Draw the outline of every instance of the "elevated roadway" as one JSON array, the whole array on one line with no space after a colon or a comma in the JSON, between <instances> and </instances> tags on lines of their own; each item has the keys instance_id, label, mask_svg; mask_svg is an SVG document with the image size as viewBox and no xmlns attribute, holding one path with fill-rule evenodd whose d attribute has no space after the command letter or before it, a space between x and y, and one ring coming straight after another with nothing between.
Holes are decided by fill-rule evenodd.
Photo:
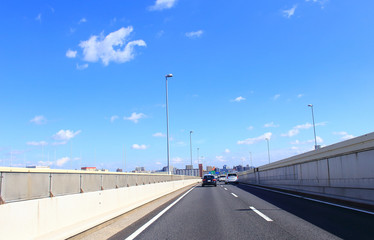
<instances>
[{"instance_id":1,"label":"elevated roadway","mask_svg":"<svg viewBox=\"0 0 374 240\"><path fill-rule=\"evenodd\" d=\"M116 234L105 236L111 240L124 239L373 239L374 233L374 213L355 210L304 199L243 184L231 185L220 184L216 187L202 187L199 183L181 198L172 200L152 212ZM87 239L93 239L89 235Z\"/></svg>"}]
</instances>

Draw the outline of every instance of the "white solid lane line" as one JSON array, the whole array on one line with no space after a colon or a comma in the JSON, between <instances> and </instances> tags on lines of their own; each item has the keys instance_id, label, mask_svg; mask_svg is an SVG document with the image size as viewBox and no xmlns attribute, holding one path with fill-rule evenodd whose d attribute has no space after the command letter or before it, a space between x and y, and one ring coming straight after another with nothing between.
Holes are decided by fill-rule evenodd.
<instances>
[{"instance_id":1,"label":"white solid lane line","mask_svg":"<svg viewBox=\"0 0 374 240\"><path fill-rule=\"evenodd\" d=\"M266 220L267 221L274 221L268 217L264 214L258 210L251 206L250 205L250 209L251 209L256 213Z\"/></svg>"},{"instance_id":2,"label":"white solid lane line","mask_svg":"<svg viewBox=\"0 0 374 240\"><path fill-rule=\"evenodd\" d=\"M149 221L133 233L128 237L124 240L132 240L135 238L143 231L159 218L172 207L184 197L196 187L194 187L192 188L180 197L166 208L159 213Z\"/></svg>"},{"instance_id":3,"label":"white solid lane line","mask_svg":"<svg viewBox=\"0 0 374 240\"><path fill-rule=\"evenodd\" d=\"M229 190L226 188L224 188L224 190Z\"/></svg>"},{"instance_id":4,"label":"white solid lane line","mask_svg":"<svg viewBox=\"0 0 374 240\"><path fill-rule=\"evenodd\" d=\"M233 196L237 198L239 196L235 195L237 194L231 193Z\"/></svg>"}]
</instances>

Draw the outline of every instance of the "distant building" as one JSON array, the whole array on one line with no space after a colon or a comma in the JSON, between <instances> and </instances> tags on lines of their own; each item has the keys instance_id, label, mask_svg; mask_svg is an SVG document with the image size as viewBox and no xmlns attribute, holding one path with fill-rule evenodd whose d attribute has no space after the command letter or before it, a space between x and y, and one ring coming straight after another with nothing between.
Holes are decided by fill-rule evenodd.
<instances>
[{"instance_id":1,"label":"distant building","mask_svg":"<svg viewBox=\"0 0 374 240\"><path fill-rule=\"evenodd\" d=\"M247 171L253 169L253 167L251 167L247 164L243 169L245 171Z\"/></svg>"},{"instance_id":2,"label":"distant building","mask_svg":"<svg viewBox=\"0 0 374 240\"><path fill-rule=\"evenodd\" d=\"M176 169L176 173L174 174L179 175L194 176L199 176L199 169Z\"/></svg>"},{"instance_id":3,"label":"distant building","mask_svg":"<svg viewBox=\"0 0 374 240\"><path fill-rule=\"evenodd\" d=\"M203 165L201 164L199 164L199 176L202 177L203 175Z\"/></svg>"},{"instance_id":4,"label":"distant building","mask_svg":"<svg viewBox=\"0 0 374 240\"><path fill-rule=\"evenodd\" d=\"M186 165L186 168L184 169L189 169L189 170L193 169L193 165Z\"/></svg>"},{"instance_id":5,"label":"distant building","mask_svg":"<svg viewBox=\"0 0 374 240\"><path fill-rule=\"evenodd\" d=\"M136 167L135 170L135 172L144 172L145 170L145 168L143 167Z\"/></svg>"},{"instance_id":6,"label":"distant building","mask_svg":"<svg viewBox=\"0 0 374 240\"><path fill-rule=\"evenodd\" d=\"M117 168L116 172L123 172L123 170L119 168Z\"/></svg>"},{"instance_id":7,"label":"distant building","mask_svg":"<svg viewBox=\"0 0 374 240\"><path fill-rule=\"evenodd\" d=\"M211 166L207 166L206 169L207 172L210 172L214 170L215 169Z\"/></svg>"},{"instance_id":8,"label":"distant building","mask_svg":"<svg viewBox=\"0 0 374 240\"><path fill-rule=\"evenodd\" d=\"M96 167L81 167L81 170L88 171L96 171Z\"/></svg>"},{"instance_id":9,"label":"distant building","mask_svg":"<svg viewBox=\"0 0 374 240\"><path fill-rule=\"evenodd\" d=\"M170 170L172 174L175 174L176 173L176 169L172 166L170 166ZM167 172L168 170L167 166L166 166L162 168L161 172Z\"/></svg>"},{"instance_id":10,"label":"distant building","mask_svg":"<svg viewBox=\"0 0 374 240\"><path fill-rule=\"evenodd\" d=\"M26 168L39 168L40 169L41 168L48 169L51 167L47 166L26 166Z\"/></svg>"},{"instance_id":11,"label":"distant building","mask_svg":"<svg viewBox=\"0 0 374 240\"><path fill-rule=\"evenodd\" d=\"M235 166L234 165L233 170L235 170L239 172L243 171L243 166L241 165L237 165L239 166Z\"/></svg>"}]
</instances>

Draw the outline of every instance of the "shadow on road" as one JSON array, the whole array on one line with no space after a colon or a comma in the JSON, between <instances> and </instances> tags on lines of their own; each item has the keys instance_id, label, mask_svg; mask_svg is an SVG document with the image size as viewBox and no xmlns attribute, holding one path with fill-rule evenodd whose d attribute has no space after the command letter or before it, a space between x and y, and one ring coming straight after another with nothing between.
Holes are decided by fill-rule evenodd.
<instances>
[{"instance_id":1,"label":"shadow on road","mask_svg":"<svg viewBox=\"0 0 374 240\"><path fill-rule=\"evenodd\" d=\"M374 239L374 215L354 211L329 205L298 198L282 194L256 188L243 184L239 184L237 187L254 195L272 204L277 207L309 222L343 239Z\"/></svg>"}]
</instances>

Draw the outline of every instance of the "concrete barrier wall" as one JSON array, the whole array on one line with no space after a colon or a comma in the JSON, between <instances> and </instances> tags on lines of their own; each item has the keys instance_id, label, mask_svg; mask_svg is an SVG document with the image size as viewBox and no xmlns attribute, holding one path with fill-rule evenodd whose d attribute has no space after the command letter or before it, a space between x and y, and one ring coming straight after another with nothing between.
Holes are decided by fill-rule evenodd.
<instances>
[{"instance_id":1,"label":"concrete barrier wall","mask_svg":"<svg viewBox=\"0 0 374 240\"><path fill-rule=\"evenodd\" d=\"M155 199L189 185L197 183L200 179L190 179L147 184L143 185L75 194L37 199L25 201L21 201L0 205L0 239L64 239L74 235L120 215ZM76 191L75 187L61 190L67 193ZM72 185L78 181L74 178L68 178ZM144 178L147 182L152 180L151 176L150 178ZM34 195L44 195L38 192ZM60 180L64 180L62 174ZM44 184L41 189L45 188ZM41 180L44 177L40 176Z\"/></svg>"},{"instance_id":2,"label":"concrete barrier wall","mask_svg":"<svg viewBox=\"0 0 374 240\"><path fill-rule=\"evenodd\" d=\"M366 204L374 205L374 132L366 135L332 145L286 159L262 166L251 171L240 174L240 181L243 182L309 193Z\"/></svg>"},{"instance_id":3,"label":"concrete barrier wall","mask_svg":"<svg viewBox=\"0 0 374 240\"><path fill-rule=\"evenodd\" d=\"M103 190L157 183L171 181L191 179L195 179L197 177L177 175L153 174L140 174L105 172L96 172L69 170L36 169L16 168L0 168L0 204L33 199L58 196Z\"/></svg>"}]
</instances>

